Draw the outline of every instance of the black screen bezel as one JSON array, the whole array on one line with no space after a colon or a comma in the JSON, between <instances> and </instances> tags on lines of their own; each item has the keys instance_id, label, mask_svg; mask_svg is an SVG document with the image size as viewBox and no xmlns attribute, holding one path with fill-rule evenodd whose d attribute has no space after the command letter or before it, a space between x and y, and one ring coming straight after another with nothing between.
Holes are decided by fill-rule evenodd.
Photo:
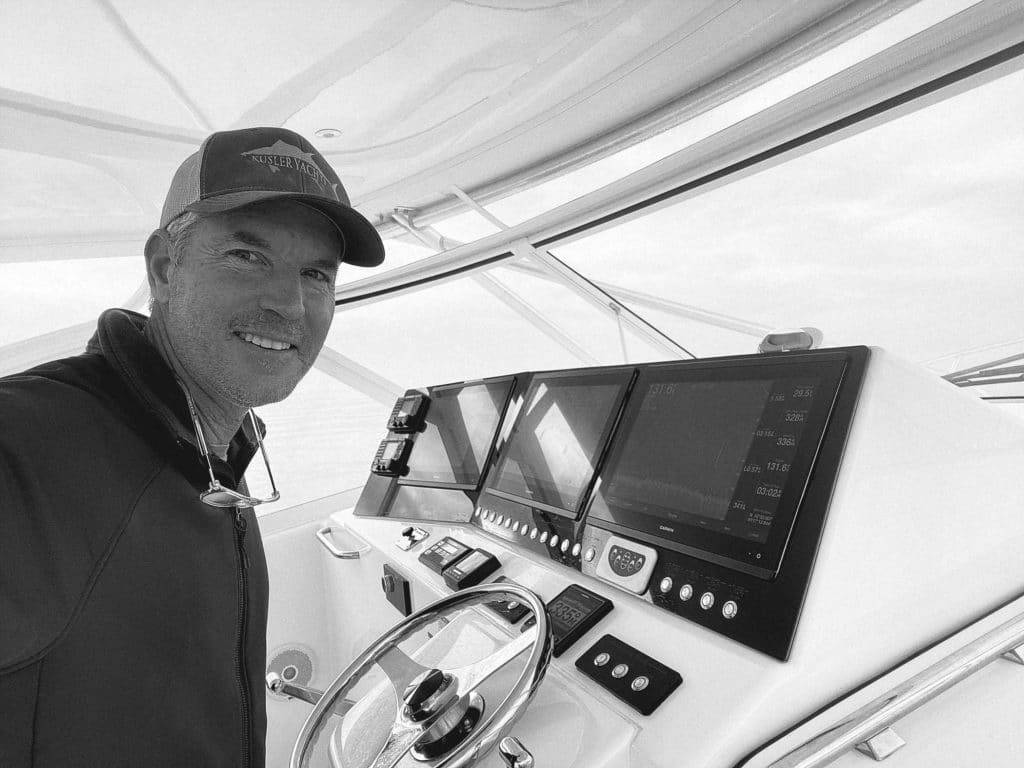
<instances>
[{"instance_id":1,"label":"black screen bezel","mask_svg":"<svg viewBox=\"0 0 1024 768\"><path fill-rule=\"evenodd\" d=\"M485 489L490 494L540 510L576 520L580 518L589 498L594 481L608 451L610 438L615 431L621 415L625 401L636 375L636 369L632 366L625 368L560 371L534 374L518 403L519 411L508 437L501 449L493 470L489 473ZM525 409L539 385L556 381L563 386L616 383L620 387L598 440L597 450L593 460L594 468L583 485L573 509L569 509L537 501L496 487L509 454L509 448L513 445L526 416Z\"/></svg>"},{"instance_id":2,"label":"black screen bezel","mask_svg":"<svg viewBox=\"0 0 1024 768\"><path fill-rule=\"evenodd\" d=\"M478 380L441 385L429 387L426 392L431 404L438 393L460 392L472 387L481 386L488 387L503 383L506 387L504 399L498 411L496 423L492 431L489 444L480 467L479 474L474 482L455 482L419 479L407 476L399 477L397 481L399 485L433 488L474 491L479 489L488 473L488 469L492 461L496 442L506 415L516 382L516 376L505 376ZM432 414L436 416L437 409L428 407L423 429L429 424ZM412 472L411 464L415 457L415 441L406 464Z\"/></svg>"},{"instance_id":3,"label":"black screen bezel","mask_svg":"<svg viewBox=\"0 0 1024 768\"><path fill-rule=\"evenodd\" d=\"M824 436L847 365L846 355L823 355L812 358L803 357L655 364L642 369L635 384L634 393L625 409L617 437L602 470L587 510L587 521L600 527L765 579L773 579L778 572ZM669 537L635 513L609 504L603 492L613 478L634 428L649 385L666 382L703 382L790 378L812 376L819 379L820 394L813 403L767 539L764 543L751 542L731 535L683 523L675 537Z\"/></svg>"}]
</instances>

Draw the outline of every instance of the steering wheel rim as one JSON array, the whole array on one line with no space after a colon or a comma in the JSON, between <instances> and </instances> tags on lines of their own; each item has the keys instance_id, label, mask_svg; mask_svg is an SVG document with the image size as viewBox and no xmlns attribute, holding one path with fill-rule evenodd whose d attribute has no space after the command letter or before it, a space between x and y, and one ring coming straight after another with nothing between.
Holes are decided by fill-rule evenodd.
<instances>
[{"instance_id":1,"label":"steering wheel rim","mask_svg":"<svg viewBox=\"0 0 1024 768\"><path fill-rule=\"evenodd\" d=\"M442 598L407 617L382 635L341 672L324 692L300 730L290 760L290 768L308 768L313 737L322 729L324 720L331 716L334 703L390 653L398 654L410 664L427 670L398 649L398 643L438 618L443 613L464 603L483 602L482 597L494 593L511 595L530 608L536 620L536 636L530 646L530 654L522 672L505 698L489 717L452 750L436 760L423 763L434 768L463 768L491 749L503 733L519 718L534 695L547 670L551 657L553 645L552 633L543 601L529 589L511 582L477 585ZM515 650L522 642L515 638L497 653L459 670L476 669L487 666L488 662L507 656L466 688L470 691L526 648ZM392 736L402 724L411 736L418 729L421 736L436 719L413 725L399 706ZM380 664L390 678L400 701L403 693L384 664ZM401 750L392 766L411 749L411 744Z\"/></svg>"}]
</instances>

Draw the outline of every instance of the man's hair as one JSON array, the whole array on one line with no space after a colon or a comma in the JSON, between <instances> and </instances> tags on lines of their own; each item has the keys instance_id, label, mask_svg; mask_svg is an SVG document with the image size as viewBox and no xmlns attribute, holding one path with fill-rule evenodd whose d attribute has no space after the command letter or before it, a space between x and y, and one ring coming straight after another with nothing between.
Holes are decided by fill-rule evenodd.
<instances>
[{"instance_id":1,"label":"man's hair","mask_svg":"<svg viewBox=\"0 0 1024 768\"><path fill-rule=\"evenodd\" d=\"M165 228L169 236L169 242L172 259L176 264L180 263L184 250L184 246L202 217L195 212L187 211L168 223Z\"/></svg>"},{"instance_id":2,"label":"man's hair","mask_svg":"<svg viewBox=\"0 0 1024 768\"><path fill-rule=\"evenodd\" d=\"M181 263L186 244L196 226L203 217L195 212L187 211L168 223L165 229L168 234L168 243L172 262L177 265ZM152 315L155 305L155 300L151 295L147 306Z\"/></svg>"}]
</instances>

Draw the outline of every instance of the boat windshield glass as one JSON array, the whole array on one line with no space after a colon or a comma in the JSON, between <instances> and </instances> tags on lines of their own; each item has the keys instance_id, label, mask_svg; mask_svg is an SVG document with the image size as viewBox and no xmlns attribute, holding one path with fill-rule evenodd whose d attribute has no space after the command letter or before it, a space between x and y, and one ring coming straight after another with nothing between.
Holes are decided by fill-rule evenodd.
<instances>
[{"instance_id":1,"label":"boat windshield glass","mask_svg":"<svg viewBox=\"0 0 1024 768\"><path fill-rule=\"evenodd\" d=\"M1017 71L743 178L577 239L549 246L552 253L663 331L664 337L553 271L544 253L528 253L438 282L340 308L327 343L334 351L319 364L335 376L311 375L292 398L261 413L271 426L278 456L296 458L296 466L277 469L286 507L309 499L294 496L299 488L311 498L362 485L393 401L408 388L515 372L676 358L753 352L768 328L812 326L822 329L825 345L874 344L944 374L965 366L1023 353L1024 220L1019 215L1024 159L1018 116L1024 112L1024 72ZM1018 383L973 388L975 395L1010 398L1007 412L1019 412L1023 386ZM315 454L328 463L312 472L308 462Z\"/></svg>"}]
</instances>

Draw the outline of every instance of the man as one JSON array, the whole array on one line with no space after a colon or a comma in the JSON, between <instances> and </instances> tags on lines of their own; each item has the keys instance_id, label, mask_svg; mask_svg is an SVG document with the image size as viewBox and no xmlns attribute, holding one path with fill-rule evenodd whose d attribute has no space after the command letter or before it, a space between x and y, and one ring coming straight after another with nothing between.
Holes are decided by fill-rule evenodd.
<instances>
[{"instance_id":1,"label":"man","mask_svg":"<svg viewBox=\"0 0 1024 768\"><path fill-rule=\"evenodd\" d=\"M145 255L152 300L150 318L119 309L105 311L85 353L0 380L0 766L263 766L266 718L263 685L267 599L267 569L251 498L241 477L261 446L262 427L250 409L286 397L312 365L325 339L334 313L334 283L340 261L370 267L383 261L383 245L371 224L353 210L334 171L310 143L290 130L261 128L215 133L177 170L157 229L146 242Z\"/></svg>"}]
</instances>

